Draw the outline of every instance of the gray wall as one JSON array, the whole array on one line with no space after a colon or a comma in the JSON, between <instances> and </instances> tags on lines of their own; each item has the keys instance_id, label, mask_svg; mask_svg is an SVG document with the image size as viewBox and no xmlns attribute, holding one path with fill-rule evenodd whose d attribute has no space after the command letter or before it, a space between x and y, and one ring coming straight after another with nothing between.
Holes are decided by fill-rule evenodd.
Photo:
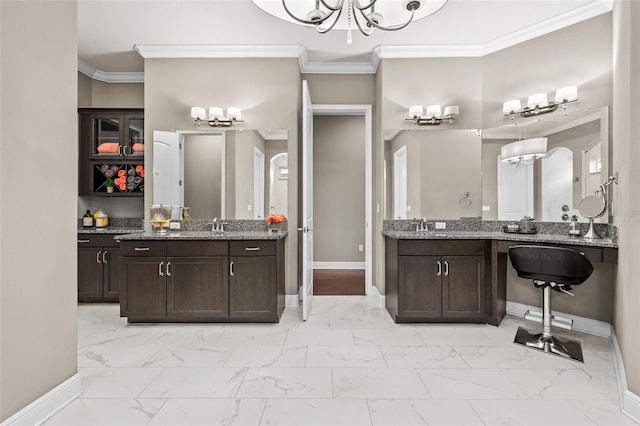
<instances>
[{"instance_id":1,"label":"gray wall","mask_svg":"<svg viewBox=\"0 0 640 426\"><path fill-rule=\"evenodd\" d=\"M640 322L640 287L637 280L640 275L640 237L640 198L637 193L640 182L640 145L637 138L640 133L640 57L640 28L637 24L640 20L640 2L632 1L615 1L614 6L614 40L613 129L613 171L619 173L619 183L612 188L615 202L613 208L614 222L619 228L619 260L618 264L615 297L615 317L614 322L623 358L629 390L636 395L640 395L640 337L638 329Z\"/></svg>"},{"instance_id":2,"label":"gray wall","mask_svg":"<svg viewBox=\"0 0 640 426\"><path fill-rule=\"evenodd\" d=\"M76 313L77 309L76 211L78 146L77 141L77 5L75 1L58 2L42 1L1 1L0 8L1 77L0 141L0 423L77 373Z\"/></svg>"},{"instance_id":3,"label":"gray wall","mask_svg":"<svg viewBox=\"0 0 640 426\"><path fill-rule=\"evenodd\" d=\"M320 115L314 117L313 189L314 215L314 262L364 262L364 252L358 252L358 245L364 245L365 239L365 121L363 116L328 116Z\"/></svg>"}]
</instances>

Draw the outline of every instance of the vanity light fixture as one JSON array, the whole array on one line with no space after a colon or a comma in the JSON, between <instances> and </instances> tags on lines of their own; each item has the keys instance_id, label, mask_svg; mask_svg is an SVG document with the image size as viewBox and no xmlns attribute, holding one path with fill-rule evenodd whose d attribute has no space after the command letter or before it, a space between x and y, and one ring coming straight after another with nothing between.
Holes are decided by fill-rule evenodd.
<instances>
[{"instance_id":1,"label":"vanity light fixture","mask_svg":"<svg viewBox=\"0 0 640 426\"><path fill-rule=\"evenodd\" d=\"M385 31L396 31L405 28L413 21L424 18L438 11L446 4L448 0L314 0L252 0L255 5L273 16L297 24L315 27L318 33L324 34L334 29L347 31L347 44L352 44L352 30L357 30L365 36L370 36L376 28ZM383 25L383 16L386 21Z\"/></svg>"},{"instance_id":2,"label":"vanity light fixture","mask_svg":"<svg viewBox=\"0 0 640 426\"><path fill-rule=\"evenodd\" d=\"M228 107L226 116L225 116L222 108L216 107L210 107L208 118L204 108L200 107L191 107L191 116L198 127L203 122L207 122L212 127L230 127L235 125L240 122L244 122L241 118L241 110L236 107Z\"/></svg>"},{"instance_id":3,"label":"vanity light fixture","mask_svg":"<svg viewBox=\"0 0 640 426\"><path fill-rule=\"evenodd\" d=\"M519 140L502 146L500 156L502 162L507 162L516 167L532 164L537 159L543 158L546 154L547 150L547 137L538 137L534 138Z\"/></svg>"},{"instance_id":4,"label":"vanity light fixture","mask_svg":"<svg viewBox=\"0 0 640 426\"><path fill-rule=\"evenodd\" d=\"M445 106L443 115L441 105L428 105L426 114L424 114L424 110L422 105L414 105L409 108L409 117L404 120L407 121L411 121L415 124L420 125L439 125L444 122L450 124L454 122L456 117L459 115L459 106L455 105Z\"/></svg>"},{"instance_id":5,"label":"vanity light fixture","mask_svg":"<svg viewBox=\"0 0 640 426\"><path fill-rule=\"evenodd\" d=\"M503 114L513 120L518 114L524 117L529 117L552 112L560 106L564 109L567 109L567 105L578 100L576 86L568 86L557 90L553 101L549 101L546 93L537 93L528 97L527 104L523 109L520 100L517 99L508 101L503 104Z\"/></svg>"}]
</instances>

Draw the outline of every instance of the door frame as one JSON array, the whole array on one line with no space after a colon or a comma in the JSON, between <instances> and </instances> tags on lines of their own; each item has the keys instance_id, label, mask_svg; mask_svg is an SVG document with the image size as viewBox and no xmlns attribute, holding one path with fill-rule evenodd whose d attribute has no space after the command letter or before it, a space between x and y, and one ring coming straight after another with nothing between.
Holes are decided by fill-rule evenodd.
<instances>
[{"instance_id":1,"label":"door frame","mask_svg":"<svg viewBox=\"0 0 640 426\"><path fill-rule=\"evenodd\" d=\"M373 192L373 165L372 106L369 104L312 104L313 115L342 116L364 116L365 120L365 294L368 296L373 296L373 281L372 277L373 257L373 210L372 206Z\"/></svg>"}]
</instances>

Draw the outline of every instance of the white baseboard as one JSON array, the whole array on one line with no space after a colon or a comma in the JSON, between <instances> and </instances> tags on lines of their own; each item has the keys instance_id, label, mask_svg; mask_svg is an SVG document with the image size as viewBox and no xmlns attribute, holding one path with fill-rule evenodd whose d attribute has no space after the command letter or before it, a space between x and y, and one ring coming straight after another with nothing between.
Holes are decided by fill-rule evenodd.
<instances>
[{"instance_id":1,"label":"white baseboard","mask_svg":"<svg viewBox=\"0 0 640 426\"><path fill-rule=\"evenodd\" d=\"M299 297L296 293L296 295L285 295L285 308L297 308L299 305Z\"/></svg>"},{"instance_id":2,"label":"white baseboard","mask_svg":"<svg viewBox=\"0 0 640 426\"><path fill-rule=\"evenodd\" d=\"M365 270L365 262L313 262L313 269L360 269Z\"/></svg>"},{"instance_id":3,"label":"white baseboard","mask_svg":"<svg viewBox=\"0 0 640 426\"><path fill-rule=\"evenodd\" d=\"M372 287L372 296L376 301L379 307L385 307L385 296L380 293L378 289L374 284Z\"/></svg>"},{"instance_id":4,"label":"white baseboard","mask_svg":"<svg viewBox=\"0 0 640 426\"><path fill-rule=\"evenodd\" d=\"M31 403L1 423L1 426L36 425L40 425L62 409L78 397L82 392L80 376L76 374L71 377Z\"/></svg>"},{"instance_id":5,"label":"white baseboard","mask_svg":"<svg viewBox=\"0 0 640 426\"><path fill-rule=\"evenodd\" d=\"M616 373L622 412L636 422L640 424L640 397L629 390L626 379L626 374L620 349L614 327L612 325L609 339L610 341L615 369Z\"/></svg>"},{"instance_id":6,"label":"white baseboard","mask_svg":"<svg viewBox=\"0 0 640 426\"><path fill-rule=\"evenodd\" d=\"M562 317L570 319L573 321L573 330L606 338L610 337L611 329L611 324L604 322L592 319L555 311L552 310L552 314ZM523 317L527 311L541 312L540 308L519 303L507 301L506 306L507 314L516 316Z\"/></svg>"}]
</instances>

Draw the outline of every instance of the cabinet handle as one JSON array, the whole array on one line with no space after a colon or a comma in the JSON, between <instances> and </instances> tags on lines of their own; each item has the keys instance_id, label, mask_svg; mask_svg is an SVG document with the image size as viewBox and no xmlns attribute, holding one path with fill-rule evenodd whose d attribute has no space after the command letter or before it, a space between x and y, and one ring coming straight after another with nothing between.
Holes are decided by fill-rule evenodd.
<instances>
[{"instance_id":1,"label":"cabinet handle","mask_svg":"<svg viewBox=\"0 0 640 426\"><path fill-rule=\"evenodd\" d=\"M164 261L161 261L159 265L159 269L158 270L159 276L164 276L163 269Z\"/></svg>"},{"instance_id":2,"label":"cabinet handle","mask_svg":"<svg viewBox=\"0 0 640 426\"><path fill-rule=\"evenodd\" d=\"M79 240L76 242L81 243L88 243L91 241L87 239L83 240Z\"/></svg>"},{"instance_id":3,"label":"cabinet handle","mask_svg":"<svg viewBox=\"0 0 640 426\"><path fill-rule=\"evenodd\" d=\"M121 156L123 156L122 148L124 147L120 146L118 148L118 154Z\"/></svg>"},{"instance_id":4,"label":"cabinet handle","mask_svg":"<svg viewBox=\"0 0 640 426\"><path fill-rule=\"evenodd\" d=\"M107 264L108 262L108 251L104 250L102 254L102 263Z\"/></svg>"},{"instance_id":5,"label":"cabinet handle","mask_svg":"<svg viewBox=\"0 0 640 426\"><path fill-rule=\"evenodd\" d=\"M128 146L123 146L123 152L125 157L127 157L129 155L127 151Z\"/></svg>"},{"instance_id":6,"label":"cabinet handle","mask_svg":"<svg viewBox=\"0 0 640 426\"><path fill-rule=\"evenodd\" d=\"M148 251L151 249L148 247L136 247L135 246L134 251Z\"/></svg>"},{"instance_id":7,"label":"cabinet handle","mask_svg":"<svg viewBox=\"0 0 640 426\"><path fill-rule=\"evenodd\" d=\"M245 251L259 251L260 249L260 247L247 247L246 246Z\"/></svg>"},{"instance_id":8,"label":"cabinet handle","mask_svg":"<svg viewBox=\"0 0 640 426\"><path fill-rule=\"evenodd\" d=\"M437 261L438 268L437 275L437 276L441 276L442 272L442 266L440 261Z\"/></svg>"},{"instance_id":9,"label":"cabinet handle","mask_svg":"<svg viewBox=\"0 0 640 426\"><path fill-rule=\"evenodd\" d=\"M234 263L232 260L230 263L230 268L229 272L230 276L234 276L233 268L234 264Z\"/></svg>"},{"instance_id":10,"label":"cabinet handle","mask_svg":"<svg viewBox=\"0 0 640 426\"><path fill-rule=\"evenodd\" d=\"M448 261L444 261L445 266L445 270L444 275L447 276L449 275L449 266Z\"/></svg>"},{"instance_id":11,"label":"cabinet handle","mask_svg":"<svg viewBox=\"0 0 640 426\"><path fill-rule=\"evenodd\" d=\"M96 254L96 263L102 263L101 257L102 251L98 251Z\"/></svg>"},{"instance_id":12,"label":"cabinet handle","mask_svg":"<svg viewBox=\"0 0 640 426\"><path fill-rule=\"evenodd\" d=\"M171 262L168 262L166 266L166 274L168 277L172 276L171 271Z\"/></svg>"}]
</instances>

